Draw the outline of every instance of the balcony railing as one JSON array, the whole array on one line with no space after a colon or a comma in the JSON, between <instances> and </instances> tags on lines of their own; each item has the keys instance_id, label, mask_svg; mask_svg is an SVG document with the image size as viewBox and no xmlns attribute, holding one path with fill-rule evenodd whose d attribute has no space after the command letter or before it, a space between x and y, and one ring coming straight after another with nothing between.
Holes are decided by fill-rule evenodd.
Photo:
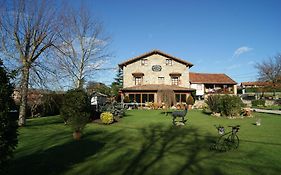
<instances>
[{"instance_id":1,"label":"balcony railing","mask_svg":"<svg viewBox=\"0 0 281 175\"><path fill-rule=\"evenodd\" d=\"M234 93L232 89L231 90L227 89L205 89L205 94L233 94Z\"/></svg>"}]
</instances>

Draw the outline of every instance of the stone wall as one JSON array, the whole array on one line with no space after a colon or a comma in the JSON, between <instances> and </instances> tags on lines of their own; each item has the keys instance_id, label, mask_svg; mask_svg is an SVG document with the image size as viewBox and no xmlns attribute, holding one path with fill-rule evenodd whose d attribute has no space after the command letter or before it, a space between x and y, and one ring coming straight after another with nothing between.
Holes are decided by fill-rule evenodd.
<instances>
[{"instance_id":1,"label":"stone wall","mask_svg":"<svg viewBox=\"0 0 281 175\"><path fill-rule=\"evenodd\" d=\"M124 84L123 86L124 88L129 87L135 86L134 75L133 77L132 73L144 73L143 80L142 84L162 84L171 85L171 78L169 74L172 73L181 73L179 86L190 88L189 79L189 69L190 68L185 65L174 60L172 60L172 66L168 65L166 65L166 60L167 58L161 55L155 54L144 59L147 59L147 65L141 65L141 59L128 65L123 67ZM162 71L152 71L152 66L155 65L160 65L162 69L160 70ZM164 77L164 83L160 82L159 83L158 77Z\"/></svg>"}]
</instances>

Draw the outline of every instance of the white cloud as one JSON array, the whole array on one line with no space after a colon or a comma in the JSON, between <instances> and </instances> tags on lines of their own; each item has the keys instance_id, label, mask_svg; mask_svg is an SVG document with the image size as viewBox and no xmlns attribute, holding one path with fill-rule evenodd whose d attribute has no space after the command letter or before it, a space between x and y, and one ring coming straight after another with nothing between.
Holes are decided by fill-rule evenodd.
<instances>
[{"instance_id":1,"label":"white cloud","mask_svg":"<svg viewBox=\"0 0 281 175\"><path fill-rule=\"evenodd\" d=\"M253 65L257 63L253 61L250 61L246 64L251 65Z\"/></svg>"},{"instance_id":2,"label":"white cloud","mask_svg":"<svg viewBox=\"0 0 281 175\"><path fill-rule=\"evenodd\" d=\"M231 65L225 68L225 70L230 70L237 69L243 66L240 64L234 64L232 65Z\"/></svg>"},{"instance_id":3,"label":"white cloud","mask_svg":"<svg viewBox=\"0 0 281 175\"><path fill-rule=\"evenodd\" d=\"M234 57L238 57L242 54L247 53L245 52L249 52L254 49L246 46L242 46L244 47L241 47L235 50L234 54L233 55Z\"/></svg>"}]
</instances>

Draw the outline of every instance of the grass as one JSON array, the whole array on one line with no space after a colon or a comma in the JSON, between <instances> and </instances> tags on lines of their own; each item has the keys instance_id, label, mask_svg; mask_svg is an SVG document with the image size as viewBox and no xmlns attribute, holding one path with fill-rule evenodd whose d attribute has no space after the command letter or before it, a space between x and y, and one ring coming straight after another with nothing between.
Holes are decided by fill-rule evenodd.
<instances>
[{"instance_id":1,"label":"grass","mask_svg":"<svg viewBox=\"0 0 281 175\"><path fill-rule=\"evenodd\" d=\"M253 108L256 108L269 110L281 110L281 106L277 105L273 105L271 106L258 106Z\"/></svg>"},{"instance_id":2,"label":"grass","mask_svg":"<svg viewBox=\"0 0 281 175\"><path fill-rule=\"evenodd\" d=\"M166 116L159 111L132 110L127 112L127 114L120 122L107 126L94 123L88 124L84 131L83 139L79 141L73 141L71 131L69 127L65 126L59 116L31 119L27 121L27 126L19 129L19 144L16 150L14 159L11 164L11 166L8 170L8 174L49 175L53 175L66 174L70 175L79 174L126 174L130 175L153 174L173 174L177 175L186 174L225 174L229 175L234 174L279 174L281 170L281 139L280 135L281 131L281 116L275 115L256 113L254 118L234 119L228 119L211 117L198 111L194 110L189 111L187 125L180 128L176 127L172 127L172 120L170 116ZM224 125L224 126L240 124L241 128L238 134L240 139L240 147L236 150L224 153L220 153L209 151L209 145L214 141L217 135L214 125ZM252 124L260 117L262 126L256 126Z\"/></svg>"}]
</instances>

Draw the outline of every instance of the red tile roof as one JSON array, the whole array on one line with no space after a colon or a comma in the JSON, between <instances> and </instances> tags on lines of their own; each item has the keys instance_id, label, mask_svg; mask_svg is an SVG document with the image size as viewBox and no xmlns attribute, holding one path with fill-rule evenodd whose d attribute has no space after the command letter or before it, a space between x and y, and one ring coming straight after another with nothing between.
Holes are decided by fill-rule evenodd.
<instances>
[{"instance_id":1,"label":"red tile roof","mask_svg":"<svg viewBox=\"0 0 281 175\"><path fill-rule=\"evenodd\" d=\"M170 55L163 52L159 50L153 50L149 52L148 52L136 57L130 59L124 62L119 64L119 67L122 67L139 60L140 59L156 54L158 54L174 60L181 63L186 65L190 67L194 66L193 65L193 64L184 60Z\"/></svg>"},{"instance_id":2,"label":"red tile roof","mask_svg":"<svg viewBox=\"0 0 281 175\"><path fill-rule=\"evenodd\" d=\"M238 84L228 76L225 74L220 74L202 73L194 73L190 72L189 75L190 82L193 83L211 84L234 84L232 85Z\"/></svg>"},{"instance_id":3,"label":"red tile roof","mask_svg":"<svg viewBox=\"0 0 281 175\"><path fill-rule=\"evenodd\" d=\"M256 81L258 82L243 82L242 81L241 86L266 86L270 84L269 82L260 82Z\"/></svg>"}]
</instances>

